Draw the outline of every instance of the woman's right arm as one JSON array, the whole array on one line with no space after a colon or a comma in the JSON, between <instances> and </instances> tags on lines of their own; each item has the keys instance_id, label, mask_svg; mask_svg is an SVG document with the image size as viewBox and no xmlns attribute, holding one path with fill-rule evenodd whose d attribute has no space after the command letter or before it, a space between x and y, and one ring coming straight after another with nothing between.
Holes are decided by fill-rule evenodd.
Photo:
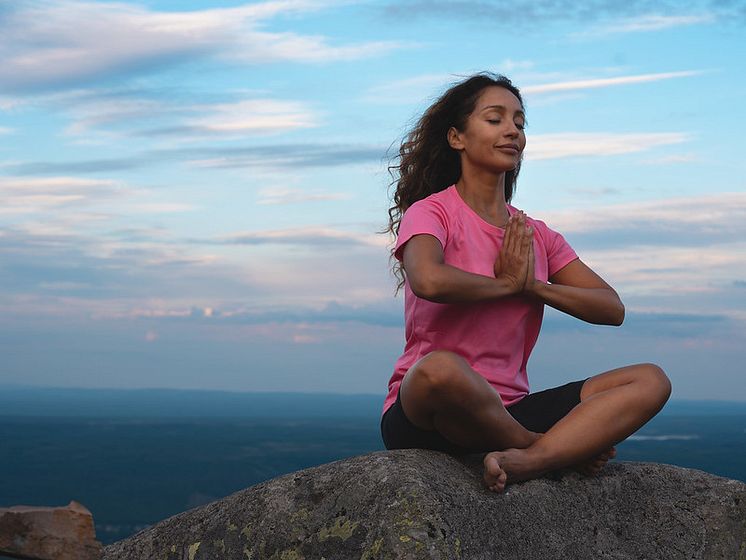
<instances>
[{"instance_id":1,"label":"woman's right arm","mask_svg":"<svg viewBox=\"0 0 746 560\"><path fill-rule=\"evenodd\" d=\"M528 268L528 248L532 240L532 230L526 228L524 215L511 217L506 229L505 241L499 254L495 277L470 273L445 263L442 247L438 239L431 235L421 234L413 236L406 244L403 251L403 266L412 291L419 297L438 303L469 303L500 298L522 292Z\"/></svg>"}]
</instances>

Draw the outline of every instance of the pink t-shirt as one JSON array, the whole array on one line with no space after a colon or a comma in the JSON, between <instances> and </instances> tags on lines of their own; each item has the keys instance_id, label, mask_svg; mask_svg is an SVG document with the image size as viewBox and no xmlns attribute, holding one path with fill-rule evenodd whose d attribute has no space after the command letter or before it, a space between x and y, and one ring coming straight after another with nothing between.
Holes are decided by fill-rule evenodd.
<instances>
[{"instance_id":1,"label":"pink t-shirt","mask_svg":"<svg viewBox=\"0 0 746 560\"><path fill-rule=\"evenodd\" d=\"M506 407L513 404L529 393L526 365L539 333L543 316L543 304L521 295L469 304L451 304L437 303L415 296L407 280L405 286L405 328L406 342L404 352L396 363L394 372L389 382L389 391L383 406L384 412L395 402L399 386L406 372L417 361L434 350L449 350L462 356L472 368L483 376L500 395ZM438 239L442 246L446 263L469 272L494 277L494 264L502 244L504 230L486 222L464 202L454 185L413 204L402 216L394 255L401 260L404 246L414 235L429 234ZM535 277L543 282L578 256L560 234L550 229L541 221L528 218L527 223L534 227ZM507 206L510 216L518 211L513 206Z\"/></svg>"}]
</instances>

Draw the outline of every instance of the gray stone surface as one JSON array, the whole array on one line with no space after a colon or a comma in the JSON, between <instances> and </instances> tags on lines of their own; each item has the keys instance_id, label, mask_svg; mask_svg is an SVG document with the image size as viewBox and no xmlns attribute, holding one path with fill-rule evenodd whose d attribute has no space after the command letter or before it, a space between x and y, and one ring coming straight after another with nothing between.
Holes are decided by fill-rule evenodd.
<instances>
[{"instance_id":1,"label":"gray stone surface","mask_svg":"<svg viewBox=\"0 0 746 560\"><path fill-rule=\"evenodd\" d=\"M504 494L493 494L482 485L480 458L457 459L437 452L418 450L404 450L368 454L279 477L166 520L134 536L106 547L104 560L188 560L413 559L428 558L451 559L593 560L746 559L746 484L694 470L649 463L612 463L595 479L569 473L510 486Z\"/></svg>"}]
</instances>

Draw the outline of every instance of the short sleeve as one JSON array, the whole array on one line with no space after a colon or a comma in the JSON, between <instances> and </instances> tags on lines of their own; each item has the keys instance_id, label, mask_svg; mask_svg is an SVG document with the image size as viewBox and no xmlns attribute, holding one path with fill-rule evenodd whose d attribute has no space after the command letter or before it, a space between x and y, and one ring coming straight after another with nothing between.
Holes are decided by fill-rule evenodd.
<instances>
[{"instance_id":1,"label":"short sleeve","mask_svg":"<svg viewBox=\"0 0 746 560\"><path fill-rule=\"evenodd\" d=\"M415 203L406 210L401 220L394 252L394 256L401 261L404 246L413 236L421 234L428 234L437 238L441 245L445 247L448 235L446 213L442 207L430 200L424 199Z\"/></svg>"},{"instance_id":2,"label":"short sleeve","mask_svg":"<svg viewBox=\"0 0 746 560\"><path fill-rule=\"evenodd\" d=\"M542 222L537 220L537 224L542 230L542 234L547 252L548 270L548 276L550 277L574 260L578 258L577 254L561 234L551 229Z\"/></svg>"}]
</instances>

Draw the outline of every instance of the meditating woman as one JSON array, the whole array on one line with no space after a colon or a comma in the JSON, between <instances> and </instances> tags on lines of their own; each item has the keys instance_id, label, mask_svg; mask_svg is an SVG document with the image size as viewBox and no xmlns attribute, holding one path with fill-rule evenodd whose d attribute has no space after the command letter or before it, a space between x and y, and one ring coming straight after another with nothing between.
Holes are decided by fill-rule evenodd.
<instances>
[{"instance_id":1,"label":"meditating woman","mask_svg":"<svg viewBox=\"0 0 746 560\"><path fill-rule=\"evenodd\" d=\"M506 484L538 477L547 472L570 466L593 475L615 454L614 446L641 427L663 407L672 389L666 374L654 364L629 365L535 394L530 391L526 365L539 333L545 304L592 324L621 325L625 309L615 290L581 260L560 234L510 205L526 144L524 106L519 90L504 76L477 74L453 86L426 111L401 145L389 229L398 238L392 253L405 290L406 345L392 375L380 425L386 448L427 448L454 454L484 453L484 479L490 490L502 491Z\"/></svg>"}]
</instances>

